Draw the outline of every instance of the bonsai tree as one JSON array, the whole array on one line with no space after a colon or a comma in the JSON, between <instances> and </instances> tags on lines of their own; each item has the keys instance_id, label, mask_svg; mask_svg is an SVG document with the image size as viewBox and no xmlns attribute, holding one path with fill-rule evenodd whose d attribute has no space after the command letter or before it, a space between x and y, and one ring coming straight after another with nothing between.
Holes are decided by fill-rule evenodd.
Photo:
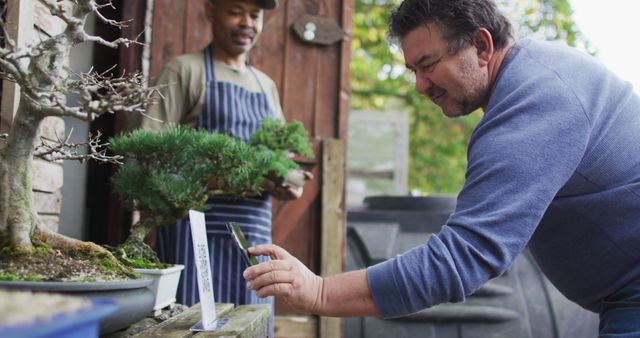
<instances>
[{"instance_id":1,"label":"bonsai tree","mask_svg":"<svg viewBox=\"0 0 640 338\"><path fill-rule=\"evenodd\" d=\"M162 132L154 132L138 130L111 140L109 148L127 159L126 164L120 167L113 179L115 189L121 194L124 202L129 208L141 211L145 217L133 225L129 236L124 243L114 250L114 254L127 265L138 268L164 268L154 251L144 243L144 239L153 229L171 224L187 216L190 209L202 210L209 197L217 194L234 195L240 198L248 194L260 194L265 177L285 185L301 186L305 178L294 174L299 167L291 158L291 154L298 154L305 157L314 157L305 131L300 121L286 124L280 120L265 119L248 143L226 134L209 132L182 126L174 126Z\"/></svg>"},{"instance_id":2,"label":"bonsai tree","mask_svg":"<svg viewBox=\"0 0 640 338\"><path fill-rule=\"evenodd\" d=\"M72 1L40 0L53 16L60 18L67 25L63 33L42 39L21 49L8 35L4 35L4 47L0 47L0 76L4 79L15 82L21 89L19 105L8 134L0 135L0 173L0 268L0 278L65 279L62 271L53 271L54 276L21 269L26 266L36 268L43 260L49 273L65 264L55 260L61 255L86 256L98 263L66 268L81 279L106 269L125 275L132 275L130 269L124 267L106 250L98 245L69 238L41 227L33 204L31 163L34 156L51 161L69 159L84 160L91 159L104 162L119 163L121 158L108 156L99 140L99 135L84 144L70 144L62 134L55 140L43 140L39 147L34 148L43 119L49 116L77 118L86 121L91 121L105 113L128 112L143 112L151 102L153 89L146 88L140 74L116 78L94 72L75 74L68 69L69 52L73 46L85 42L93 42L115 48L121 44L127 45L137 42L122 38L112 41L107 41L100 37L87 34L83 28L88 16L94 14L100 21L122 28L124 23L110 20L101 15L100 8L113 5L109 2L99 4L92 0L76 0ZM73 92L81 98L77 106L69 106L64 99ZM82 145L89 145L89 154L82 154L78 151Z\"/></svg>"}]
</instances>

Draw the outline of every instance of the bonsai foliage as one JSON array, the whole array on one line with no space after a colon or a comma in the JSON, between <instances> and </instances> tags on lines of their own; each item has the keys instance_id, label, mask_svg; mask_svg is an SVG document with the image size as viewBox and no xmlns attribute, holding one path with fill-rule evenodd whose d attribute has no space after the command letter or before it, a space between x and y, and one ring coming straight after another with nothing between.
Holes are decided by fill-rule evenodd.
<instances>
[{"instance_id":1,"label":"bonsai foliage","mask_svg":"<svg viewBox=\"0 0 640 338\"><path fill-rule=\"evenodd\" d=\"M3 37L4 47L0 48L0 76L4 79L15 82L20 88L21 94L17 112L11 124L9 134L0 136L0 232L0 247L5 254L33 255L43 252L37 248L53 253L67 252L80 253L96 258L108 260L106 265L130 275L130 270L122 266L108 251L93 243L80 241L57 234L39 225L36 211L33 204L31 163L34 156L49 160L75 159L80 160L92 159L105 162L119 162L119 158L107 156L97 138L88 141L89 154L80 154L76 151L79 145L66 143L67 137L60 135L54 140L46 140L38 149L34 148L43 119L49 116L77 118L88 122L105 113L126 112L143 112L152 100L153 89L146 88L139 74L117 78L94 72L75 74L68 69L69 54L72 46L85 42L93 42L116 48L120 44L128 45L136 42L122 38L111 41L87 34L83 28L89 15L95 15L101 21L121 28L125 24L104 18L100 13L100 9L113 4L103 1L99 4L93 0L75 0L71 1L39 0L52 14L66 24L64 31L59 34L44 38L24 47L20 47L5 33ZM76 94L80 99L77 106L69 106L65 100L69 94ZM13 273L0 265L0 275ZM4 256L1 262L6 263L9 259ZM5 22L0 22L5 31Z\"/></svg>"},{"instance_id":2,"label":"bonsai foliage","mask_svg":"<svg viewBox=\"0 0 640 338\"><path fill-rule=\"evenodd\" d=\"M284 150L308 158L313 158L314 154L309 144L307 132L299 121L295 121L286 125L280 119L264 119L259 130L254 133L251 137L250 142L255 145L262 146L272 150Z\"/></svg>"},{"instance_id":3,"label":"bonsai foliage","mask_svg":"<svg viewBox=\"0 0 640 338\"><path fill-rule=\"evenodd\" d=\"M209 197L222 194L242 197L248 194L260 194L265 177L274 178L282 182L286 181L289 172L300 167L290 158L292 153L313 157L307 134L301 122L286 124L280 120L264 119L261 126L248 143L226 134L206 131L182 126L173 126L162 132L137 130L111 140L108 148L127 159L126 164L122 166L113 178L114 187L121 195L128 208L139 210L144 215L140 221L132 226L131 235L113 253L127 265L142 268L162 267L154 251L144 243L144 238L153 229L171 224L187 216L190 209L203 210Z\"/></svg>"}]
</instances>

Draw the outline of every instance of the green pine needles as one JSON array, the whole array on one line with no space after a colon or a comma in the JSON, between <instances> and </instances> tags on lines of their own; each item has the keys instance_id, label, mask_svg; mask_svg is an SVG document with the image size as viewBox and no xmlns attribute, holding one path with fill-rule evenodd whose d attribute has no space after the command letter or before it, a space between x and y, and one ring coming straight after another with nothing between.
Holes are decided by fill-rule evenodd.
<instances>
[{"instance_id":1,"label":"green pine needles","mask_svg":"<svg viewBox=\"0 0 640 338\"><path fill-rule=\"evenodd\" d=\"M140 268L162 267L154 251L144 243L144 237L153 229L171 224L180 219L187 217L189 210L203 210L208 197L219 194L237 196L241 198L247 194L261 193L264 179L268 176L284 181L290 171L300 167L291 159L291 153L311 158L313 154L305 129L298 120L287 124L280 120L264 119L260 128L247 143L229 135L181 126L173 126L164 131L156 132L137 130L110 140L109 149L118 154L125 156L127 163L120 167L113 179L113 185L127 207L141 211L143 216L141 221L133 225L130 236L113 253L127 265Z\"/></svg>"},{"instance_id":2,"label":"green pine needles","mask_svg":"<svg viewBox=\"0 0 640 338\"><path fill-rule=\"evenodd\" d=\"M273 119L266 119L262 121L260 129L252 135L250 142L255 145L259 145L264 146L269 149L278 150L284 150L308 158L313 158L314 155L309 143L307 133L302 123L298 121L294 121L288 124L284 124L283 120Z\"/></svg>"}]
</instances>

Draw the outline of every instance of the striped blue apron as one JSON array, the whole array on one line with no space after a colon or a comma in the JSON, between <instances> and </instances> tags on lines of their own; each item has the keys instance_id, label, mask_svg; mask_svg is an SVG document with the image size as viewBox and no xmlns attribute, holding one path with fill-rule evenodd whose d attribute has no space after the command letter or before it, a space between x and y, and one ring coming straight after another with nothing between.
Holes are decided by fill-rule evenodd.
<instances>
[{"instance_id":1,"label":"striped blue apron","mask_svg":"<svg viewBox=\"0 0 640 338\"><path fill-rule=\"evenodd\" d=\"M247 289L242 273L247 266L240 252L226 228L225 223L230 222L238 223L251 245L271 243L271 203L268 195L264 193L261 197L248 199L220 196L211 198L207 203L205 215L215 301L225 303L233 303L237 305L262 303L273 304L273 298L259 299L253 291ZM258 129L263 118L274 116L263 87L254 71L249 68L263 92L252 92L235 84L216 81L212 53L212 46L208 46L204 53L206 76L206 96L203 111L197 124L198 128L230 134L246 141ZM158 230L157 249L161 261L171 263L185 265L178 289L177 302L190 306L199 301L196 273L189 220L184 219L171 226ZM258 259L265 260L265 256Z\"/></svg>"}]
</instances>

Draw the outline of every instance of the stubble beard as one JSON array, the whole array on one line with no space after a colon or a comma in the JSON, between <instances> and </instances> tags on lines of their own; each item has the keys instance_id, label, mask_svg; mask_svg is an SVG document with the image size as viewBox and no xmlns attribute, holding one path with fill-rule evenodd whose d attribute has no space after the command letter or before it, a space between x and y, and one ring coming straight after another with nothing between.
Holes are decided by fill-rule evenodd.
<instances>
[{"instance_id":1,"label":"stubble beard","mask_svg":"<svg viewBox=\"0 0 640 338\"><path fill-rule=\"evenodd\" d=\"M462 79L461 94L459 97L451 97L455 104L454 110L446 114L448 117L455 118L468 115L481 107L484 103L489 90L485 73L477 71L474 71L472 61L466 58L463 58L459 68L459 73Z\"/></svg>"}]
</instances>

